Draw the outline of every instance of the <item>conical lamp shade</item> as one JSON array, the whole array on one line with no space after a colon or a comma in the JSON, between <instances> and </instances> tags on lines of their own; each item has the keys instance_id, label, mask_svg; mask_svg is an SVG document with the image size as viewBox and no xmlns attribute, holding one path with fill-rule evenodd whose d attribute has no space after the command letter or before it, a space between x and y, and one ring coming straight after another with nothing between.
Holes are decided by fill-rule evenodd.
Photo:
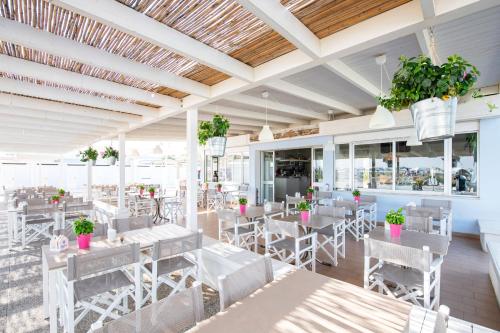
<instances>
[{"instance_id":1,"label":"conical lamp shade","mask_svg":"<svg viewBox=\"0 0 500 333\"><path fill-rule=\"evenodd\" d=\"M372 129L380 129L394 127L395 125L395 120L392 113L387 109L384 107L380 105L378 105L375 112L372 116L369 123L369 128Z\"/></svg>"},{"instance_id":2,"label":"conical lamp shade","mask_svg":"<svg viewBox=\"0 0 500 333\"><path fill-rule=\"evenodd\" d=\"M416 135L413 135L409 137L406 142L406 146L418 146L422 145L422 142L418 140Z\"/></svg>"},{"instance_id":3,"label":"conical lamp shade","mask_svg":"<svg viewBox=\"0 0 500 333\"><path fill-rule=\"evenodd\" d=\"M264 125L260 133L258 138L260 142L270 141L274 140L274 137L269 125Z\"/></svg>"},{"instance_id":4,"label":"conical lamp shade","mask_svg":"<svg viewBox=\"0 0 500 333\"><path fill-rule=\"evenodd\" d=\"M159 145L158 145L154 148L153 153L153 154L158 155L164 154L163 153L163 151Z\"/></svg>"}]
</instances>

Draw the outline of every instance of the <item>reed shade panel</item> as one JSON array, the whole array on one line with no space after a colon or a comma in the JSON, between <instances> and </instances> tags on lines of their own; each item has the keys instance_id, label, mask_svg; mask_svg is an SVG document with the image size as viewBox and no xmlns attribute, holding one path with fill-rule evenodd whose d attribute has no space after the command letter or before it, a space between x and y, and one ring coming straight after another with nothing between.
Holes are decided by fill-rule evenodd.
<instances>
[{"instance_id":1,"label":"reed shade panel","mask_svg":"<svg viewBox=\"0 0 500 333\"><path fill-rule=\"evenodd\" d=\"M228 78L228 76L224 74L169 51L80 15L53 5L47 1L39 0L10 0L0 2L0 15L7 18L68 38L147 65L164 70L211 85ZM54 66L65 64L65 69L121 83L129 82L129 85L143 86L146 84L134 78L125 78L120 74L94 68L66 59L61 59L57 62L49 60L54 57L39 51L38 62L43 58L48 62L41 62ZM36 60L28 56L35 56L34 51L28 52L23 48L14 55L14 45L9 46L3 45L2 52L11 55L34 61ZM178 97L187 96L184 93L149 83L149 90Z\"/></svg>"}]
</instances>

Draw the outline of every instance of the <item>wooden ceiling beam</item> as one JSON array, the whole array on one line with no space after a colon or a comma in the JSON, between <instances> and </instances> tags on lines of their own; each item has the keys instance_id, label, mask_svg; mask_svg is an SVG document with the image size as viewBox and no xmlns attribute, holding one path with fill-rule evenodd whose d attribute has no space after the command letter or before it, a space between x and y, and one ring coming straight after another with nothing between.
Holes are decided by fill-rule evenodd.
<instances>
[{"instance_id":1,"label":"wooden ceiling beam","mask_svg":"<svg viewBox=\"0 0 500 333\"><path fill-rule=\"evenodd\" d=\"M328 120L327 114L323 114L307 109L305 109L290 105L268 100L267 103L267 107L268 109L293 115L315 119L324 120ZM242 94L226 97L225 100L237 103L265 108L266 106L266 101L265 99Z\"/></svg>"},{"instance_id":2,"label":"wooden ceiling beam","mask_svg":"<svg viewBox=\"0 0 500 333\"><path fill-rule=\"evenodd\" d=\"M334 109L344 112L347 112L356 115L360 115L363 113L358 109L356 108L324 95L314 92L310 90L282 80L278 80L267 84L266 85L272 88L297 97L327 106Z\"/></svg>"},{"instance_id":3,"label":"wooden ceiling beam","mask_svg":"<svg viewBox=\"0 0 500 333\"><path fill-rule=\"evenodd\" d=\"M210 87L206 85L193 80L182 77L165 70L158 69L88 45L44 31L36 29L24 24L0 17L0 39L4 41L24 46L33 49L45 52L49 54L63 57L96 67L105 69L130 76L145 81L157 84L191 94L206 97L210 97Z\"/></svg>"},{"instance_id":4,"label":"wooden ceiling beam","mask_svg":"<svg viewBox=\"0 0 500 333\"><path fill-rule=\"evenodd\" d=\"M228 55L209 46L145 15L116 1L82 0L52 0L53 4L90 18L155 45L172 51L183 56L227 74L246 81L253 81L253 68L233 58Z\"/></svg>"},{"instance_id":5,"label":"wooden ceiling beam","mask_svg":"<svg viewBox=\"0 0 500 333\"><path fill-rule=\"evenodd\" d=\"M295 46L313 59L319 58L321 53L320 42L318 38L298 19L285 7L277 0L237 0L238 3L268 25Z\"/></svg>"},{"instance_id":6,"label":"wooden ceiling beam","mask_svg":"<svg viewBox=\"0 0 500 333\"><path fill-rule=\"evenodd\" d=\"M85 75L70 71L61 69L55 67L0 54L0 71L13 74L16 74L36 79L85 90L90 90L109 95L137 101L150 104L172 108L181 108L181 100L172 97L159 94L155 94L149 91L118 83Z\"/></svg>"}]
</instances>

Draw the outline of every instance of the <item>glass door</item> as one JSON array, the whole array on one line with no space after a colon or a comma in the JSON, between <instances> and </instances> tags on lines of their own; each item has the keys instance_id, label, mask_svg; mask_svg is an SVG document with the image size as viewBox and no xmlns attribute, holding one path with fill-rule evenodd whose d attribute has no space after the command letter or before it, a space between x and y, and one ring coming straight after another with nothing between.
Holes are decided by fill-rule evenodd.
<instances>
[{"instance_id":1,"label":"glass door","mask_svg":"<svg viewBox=\"0 0 500 333\"><path fill-rule=\"evenodd\" d=\"M275 164L274 162L275 158L275 152L262 152L261 177L261 202L264 202L264 200L270 201L274 201L274 186Z\"/></svg>"},{"instance_id":2,"label":"glass door","mask_svg":"<svg viewBox=\"0 0 500 333\"><path fill-rule=\"evenodd\" d=\"M324 168L323 163L323 149L322 147L320 148L312 148L313 158L312 186L316 186L322 188L323 188L324 184L324 179L323 172Z\"/></svg>"}]
</instances>

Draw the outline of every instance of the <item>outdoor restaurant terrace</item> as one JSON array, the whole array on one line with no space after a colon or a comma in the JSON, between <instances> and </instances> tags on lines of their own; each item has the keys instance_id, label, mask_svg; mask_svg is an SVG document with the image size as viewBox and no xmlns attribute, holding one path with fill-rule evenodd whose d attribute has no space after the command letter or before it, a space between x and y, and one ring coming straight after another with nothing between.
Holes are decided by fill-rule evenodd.
<instances>
[{"instance_id":1,"label":"outdoor restaurant terrace","mask_svg":"<svg viewBox=\"0 0 500 333\"><path fill-rule=\"evenodd\" d=\"M500 217L498 200L500 153L500 0L0 0L0 332L146 332L316 333L321 332L450 332L500 332Z\"/></svg>"}]
</instances>

